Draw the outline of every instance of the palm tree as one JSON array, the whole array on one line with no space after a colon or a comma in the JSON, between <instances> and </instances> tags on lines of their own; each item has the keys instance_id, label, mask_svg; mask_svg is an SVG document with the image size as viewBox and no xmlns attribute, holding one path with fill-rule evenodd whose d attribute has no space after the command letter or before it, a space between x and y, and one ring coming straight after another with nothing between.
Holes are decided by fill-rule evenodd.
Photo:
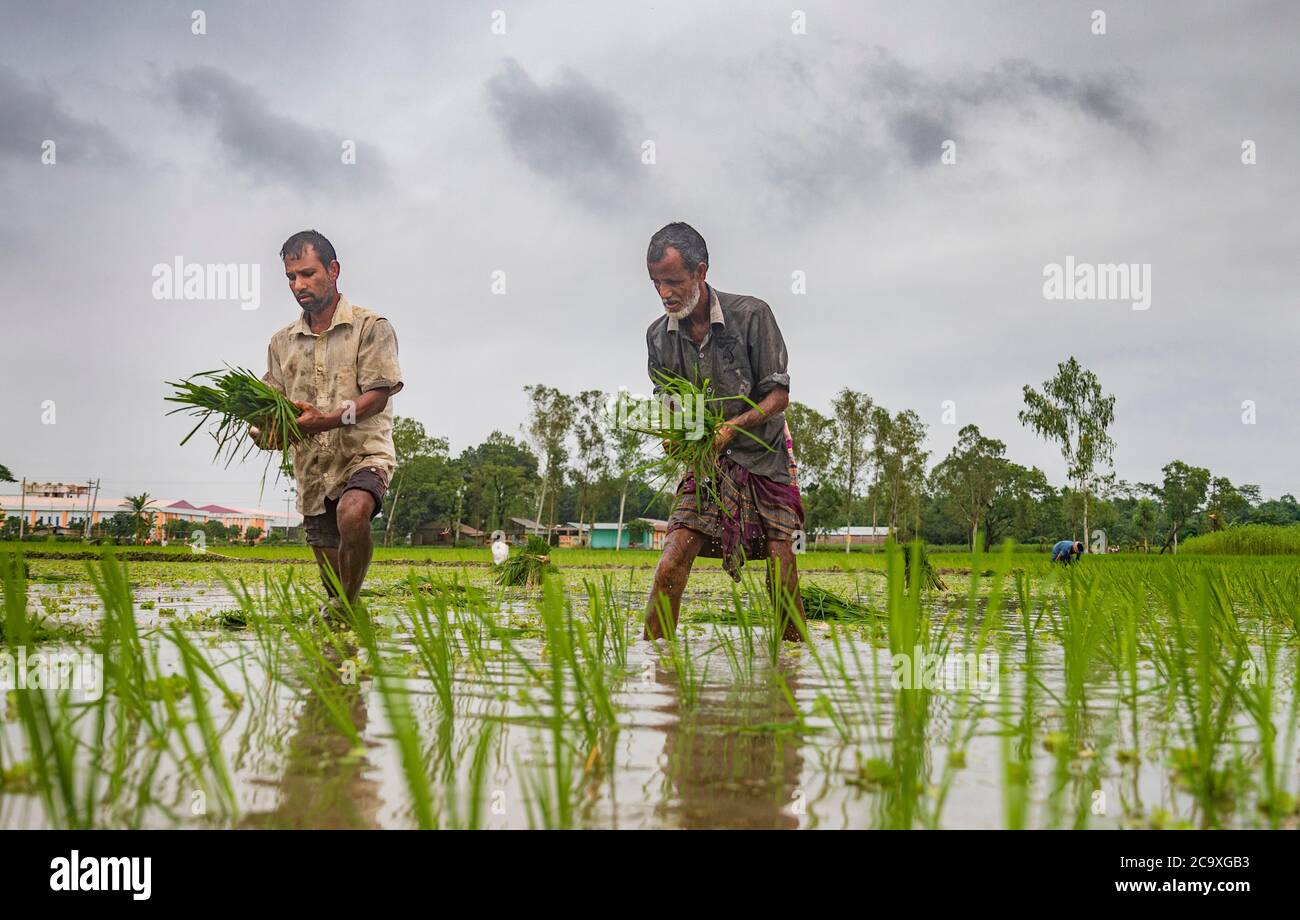
<instances>
[{"instance_id":1,"label":"palm tree","mask_svg":"<svg viewBox=\"0 0 1300 920\"><path fill-rule=\"evenodd\" d=\"M150 497L148 493L144 492L136 496L128 496L122 507L130 510L135 521L135 530L133 541L140 542L152 532L155 519L155 512L149 510L149 505L153 504L155 500Z\"/></svg>"}]
</instances>

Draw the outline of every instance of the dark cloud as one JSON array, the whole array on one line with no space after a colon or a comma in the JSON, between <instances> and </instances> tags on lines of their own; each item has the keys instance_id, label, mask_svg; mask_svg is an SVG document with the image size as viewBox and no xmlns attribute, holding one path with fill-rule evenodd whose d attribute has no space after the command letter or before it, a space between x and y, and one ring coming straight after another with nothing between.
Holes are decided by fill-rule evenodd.
<instances>
[{"instance_id":1,"label":"dark cloud","mask_svg":"<svg viewBox=\"0 0 1300 920\"><path fill-rule=\"evenodd\" d=\"M215 127L217 140L235 168L258 181L308 186L324 184L373 184L384 181L388 169L379 151L342 131L306 125L282 113L275 112L255 88L239 82L215 67L201 66L178 71L173 77L172 94L185 114L195 119L208 121ZM357 141L357 164L345 165L342 161L344 139Z\"/></svg>"},{"instance_id":2,"label":"dark cloud","mask_svg":"<svg viewBox=\"0 0 1300 920\"><path fill-rule=\"evenodd\" d=\"M624 203L639 183L640 146L631 128L632 118L617 97L570 69L548 87L540 86L514 59L507 59L501 71L486 81L491 111L501 127L515 156L532 170L559 185L587 206L603 212Z\"/></svg>"},{"instance_id":3,"label":"dark cloud","mask_svg":"<svg viewBox=\"0 0 1300 920\"><path fill-rule=\"evenodd\" d=\"M1026 59L1003 60L990 68L940 76L910 65L882 47L857 49L847 82L848 99L824 99L824 106L796 116L798 130L777 136L764 155L768 178L804 205L846 194L869 194L898 169L938 167L942 142L978 131L978 122L991 115L1007 114L1023 123L1033 122L1043 110L1074 111L1120 132L1139 144L1147 139L1152 124L1126 90L1126 78L1114 73L1077 77L1044 69Z\"/></svg>"},{"instance_id":4,"label":"dark cloud","mask_svg":"<svg viewBox=\"0 0 1300 920\"><path fill-rule=\"evenodd\" d=\"M58 164L76 164L90 162L117 162L123 158L123 148L114 136L100 124L80 119L68 113L49 86L29 83L11 68L0 64L0 156L39 164L44 140L53 140Z\"/></svg>"}]
</instances>

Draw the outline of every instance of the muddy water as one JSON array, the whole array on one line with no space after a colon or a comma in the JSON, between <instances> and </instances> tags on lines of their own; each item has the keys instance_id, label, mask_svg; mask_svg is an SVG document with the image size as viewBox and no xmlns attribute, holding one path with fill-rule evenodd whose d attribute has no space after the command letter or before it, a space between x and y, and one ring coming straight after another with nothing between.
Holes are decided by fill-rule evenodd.
<instances>
[{"instance_id":1,"label":"muddy water","mask_svg":"<svg viewBox=\"0 0 1300 920\"><path fill-rule=\"evenodd\" d=\"M750 674L734 675L718 641L741 636L735 625L692 620L686 617L702 678L698 694L690 693L662 651L641 641L634 616L626 666L612 678L619 726L573 763L572 824L579 827L658 828L815 828L921 826L996 828L1006 823L1006 718L1019 719L1026 683L1022 668L1025 640L1012 617L1005 627L1007 658L996 688L933 694L919 725L920 743L910 745L892 686L892 657L866 627L846 635L862 668L862 686L853 691L825 675L812 659L833 657L827 624L813 623L813 650L787 645L774 665L759 652ZM136 585L136 616L165 673L181 672L176 650L147 633L176 623L189 630L244 704L234 709L213 705L236 796L233 811L196 806L195 783L165 766L146 780L156 805L124 793L96 817L105 826L196 826L374 828L414 826L411 798L383 700L371 678L336 687L329 698L308 689L292 666L293 644L281 644L272 661L249 633L218 628L221 614L238 605L218 582ZM459 667L452 717L440 711L432 685L415 665L413 645L392 612L403 601L381 595L371 598L372 614L396 627L385 639L385 655L400 663L444 824L465 823L465 802L478 795L482 827L521 828L542 823L537 783L555 761L554 741L527 698L538 689L521 664L500 649L482 673ZM1170 751L1184 744L1155 693L1139 705L1137 739L1128 734L1131 714L1111 672L1101 668L1089 685L1083 746L1076 756L1059 757L1048 737L1058 730L1065 690L1063 655L1050 641L1040 641L1034 683L1036 713L1027 756L1032 774L1028 825L1133 826L1192 817L1194 801L1169 769ZM94 633L101 607L89 583L32 584L29 604L49 622ZM3 790L0 794L0 828L49 826L40 798L30 792ZM729 592L722 580L698 580L685 609L726 608ZM515 596L501 607L502 622L516 625L535 608L535 598ZM20 724L8 715L0 725L7 764L24 743ZM819 702L825 698L862 717L840 732ZM513 643L532 662L545 662L541 640L524 634ZM482 779L475 788L472 763L487 732ZM642 589L629 583L622 597L630 612L638 607ZM1241 808L1230 823L1251 825L1257 818ZM853 584L868 600L877 585ZM1154 669L1143 666L1143 685L1154 683ZM936 620L953 604L946 598L937 605Z\"/></svg>"}]
</instances>

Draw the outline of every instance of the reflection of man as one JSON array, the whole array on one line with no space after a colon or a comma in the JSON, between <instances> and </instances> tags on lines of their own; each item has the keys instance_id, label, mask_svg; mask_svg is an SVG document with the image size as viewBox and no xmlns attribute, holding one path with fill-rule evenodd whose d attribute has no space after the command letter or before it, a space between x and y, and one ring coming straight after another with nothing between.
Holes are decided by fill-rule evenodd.
<instances>
[{"instance_id":1,"label":"reflection of man","mask_svg":"<svg viewBox=\"0 0 1300 920\"><path fill-rule=\"evenodd\" d=\"M783 412L789 401L786 345L769 306L755 297L718 292L706 283L708 252L703 237L686 223L672 223L652 236L647 255L648 272L666 312L650 326L647 335L650 375L658 386L657 372L666 371L701 385L707 380L711 395L725 399L714 404L728 420L714 438L721 476L705 490L689 474L680 484L663 551L647 605L645 638L659 637L664 602L668 604L673 629L678 621L681 596L696 555L719 558L736 581L745 558L767 558L769 587L776 567L793 610L779 603L782 616L803 617L792 540L804 523L799 489L793 480ZM798 640L801 631L792 619L786 619L784 638Z\"/></svg>"},{"instance_id":2,"label":"reflection of man","mask_svg":"<svg viewBox=\"0 0 1300 920\"><path fill-rule=\"evenodd\" d=\"M309 440L293 449L298 509L304 516L304 528L331 596L335 593L330 579L324 576L326 565L336 573L349 603L355 603L371 559L371 519L378 514L394 466L393 415L388 398L402 389L395 334L387 319L349 302L337 289L340 266L330 241L315 231L302 231L291 236L280 250L289 284L302 313L295 321L275 334L268 349L268 371L263 379L303 410L296 423ZM264 447L264 440L254 428L250 433Z\"/></svg>"},{"instance_id":3,"label":"reflection of man","mask_svg":"<svg viewBox=\"0 0 1300 920\"><path fill-rule=\"evenodd\" d=\"M658 805L655 812L673 828L796 829L801 825L799 783L804 763L799 732L774 730L779 724L794 727L795 717L784 694L768 683L730 686L726 695L704 695L693 708L682 707L680 686L676 677L656 661L655 682L670 688L671 700L655 710L677 717L664 722L664 747L660 762L674 793ZM797 665L790 670L781 669L790 693L798 693ZM753 726L762 726L761 730L744 730Z\"/></svg>"},{"instance_id":4,"label":"reflection of man","mask_svg":"<svg viewBox=\"0 0 1300 920\"><path fill-rule=\"evenodd\" d=\"M1083 542L1063 540L1056 543L1052 548L1051 557L1051 562L1061 562L1068 565L1082 554L1084 550Z\"/></svg>"}]
</instances>

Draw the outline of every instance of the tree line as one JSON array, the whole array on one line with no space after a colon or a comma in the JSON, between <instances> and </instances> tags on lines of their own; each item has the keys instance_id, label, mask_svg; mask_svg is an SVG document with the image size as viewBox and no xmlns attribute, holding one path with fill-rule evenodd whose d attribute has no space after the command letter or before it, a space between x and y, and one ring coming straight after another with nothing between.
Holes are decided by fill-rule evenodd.
<instances>
[{"instance_id":1,"label":"tree line","mask_svg":"<svg viewBox=\"0 0 1300 920\"><path fill-rule=\"evenodd\" d=\"M866 393L844 388L824 412L793 400L786 410L810 535L861 524L887 528L900 540L919 538L936 545L994 545L1007 538L1040 546L1066 537L1094 544L1097 530L1111 546L1163 551L1192 534L1247 523L1300 523L1300 508L1292 494L1265 501L1256 485L1240 484L1175 458L1163 467L1160 483L1126 482L1113 471L1115 396L1105 393L1097 376L1071 357L1039 386L1024 385L1018 422L1060 450L1068 480L1058 489L1041 469L1010 460L1003 441L985 436L975 423L961 427L953 450L932 464L926 444L929 428L914 409L890 410ZM489 532L520 516L546 525L669 516L673 496L636 472L645 461L639 436L616 427L605 410L607 395L595 389L571 395L539 383L524 388L530 406L517 438L499 431L453 457L444 438L429 436L421 422L399 416L393 433L398 461L381 524L392 543L429 523L459 521Z\"/></svg>"}]
</instances>

